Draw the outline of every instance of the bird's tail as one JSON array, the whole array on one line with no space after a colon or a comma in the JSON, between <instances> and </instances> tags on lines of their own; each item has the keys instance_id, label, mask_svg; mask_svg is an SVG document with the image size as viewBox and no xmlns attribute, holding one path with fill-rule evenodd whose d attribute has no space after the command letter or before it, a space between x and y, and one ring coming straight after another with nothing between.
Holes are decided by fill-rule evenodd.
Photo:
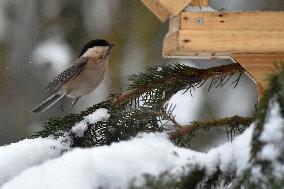
<instances>
[{"instance_id":1,"label":"bird's tail","mask_svg":"<svg viewBox=\"0 0 284 189\"><path fill-rule=\"evenodd\" d=\"M53 95L44 101L39 105L32 110L32 112L36 113L40 113L43 112L49 108L62 98L66 95L55 94Z\"/></svg>"}]
</instances>

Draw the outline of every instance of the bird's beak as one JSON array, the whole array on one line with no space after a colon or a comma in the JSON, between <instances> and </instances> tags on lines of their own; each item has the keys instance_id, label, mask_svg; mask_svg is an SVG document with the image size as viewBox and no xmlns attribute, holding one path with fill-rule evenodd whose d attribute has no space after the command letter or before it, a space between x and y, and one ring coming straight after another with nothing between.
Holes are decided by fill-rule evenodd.
<instances>
[{"instance_id":1,"label":"bird's beak","mask_svg":"<svg viewBox=\"0 0 284 189\"><path fill-rule=\"evenodd\" d=\"M111 49L114 45L112 42L110 45L110 47Z\"/></svg>"}]
</instances>

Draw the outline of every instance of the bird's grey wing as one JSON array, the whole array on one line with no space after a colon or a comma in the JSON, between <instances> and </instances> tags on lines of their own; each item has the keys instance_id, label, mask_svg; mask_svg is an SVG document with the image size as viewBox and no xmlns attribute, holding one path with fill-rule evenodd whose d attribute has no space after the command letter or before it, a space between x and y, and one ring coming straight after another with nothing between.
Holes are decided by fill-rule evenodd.
<instances>
[{"instance_id":1,"label":"bird's grey wing","mask_svg":"<svg viewBox=\"0 0 284 189\"><path fill-rule=\"evenodd\" d=\"M77 59L74 64L70 66L56 77L53 81L50 82L46 88L47 91L51 91L55 92L59 91L63 84L70 80L75 78L79 75L83 68L86 64L88 60L88 58L84 57L80 57L82 58Z\"/></svg>"}]
</instances>

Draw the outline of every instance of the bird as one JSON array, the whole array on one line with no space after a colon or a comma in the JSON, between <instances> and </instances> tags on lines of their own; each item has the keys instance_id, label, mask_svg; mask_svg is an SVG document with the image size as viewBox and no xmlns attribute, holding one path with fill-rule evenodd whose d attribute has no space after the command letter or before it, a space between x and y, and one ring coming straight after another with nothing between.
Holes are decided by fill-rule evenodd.
<instances>
[{"instance_id":1,"label":"bird","mask_svg":"<svg viewBox=\"0 0 284 189\"><path fill-rule=\"evenodd\" d=\"M96 39L88 42L84 45L77 59L54 79L48 85L45 89L47 91L52 92L52 95L37 106L31 111L34 113L41 113L47 110L62 98L68 97L73 99L72 104L73 108L81 97L86 95L96 89L103 79L107 68L107 66L113 44L103 39Z\"/></svg>"}]
</instances>

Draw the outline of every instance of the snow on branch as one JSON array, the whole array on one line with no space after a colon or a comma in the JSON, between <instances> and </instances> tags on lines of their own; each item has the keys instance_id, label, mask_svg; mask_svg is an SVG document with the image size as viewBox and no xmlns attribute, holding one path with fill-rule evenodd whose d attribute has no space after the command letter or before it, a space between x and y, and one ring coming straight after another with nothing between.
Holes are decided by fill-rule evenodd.
<instances>
[{"instance_id":1,"label":"snow on branch","mask_svg":"<svg viewBox=\"0 0 284 189\"><path fill-rule=\"evenodd\" d=\"M252 138L251 157L250 165L234 183L232 188L236 189L241 187L248 188L258 188L262 189L273 188L283 188L284 178L284 129L284 65L277 65L278 72L269 77L269 85L262 99L256 115L256 119L255 123L256 127Z\"/></svg>"},{"instance_id":2,"label":"snow on branch","mask_svg":"<svg viewBox=\"0 0 284 189\"><path fill-rule=\"evenodd\" d=\"M84 117L84 119L78 123L74 124L76 125L72 127L71 131L78 137L82 137L83 136L85 131L87 130L88 124L95 124L100 121L104 121L104 122L111 116L107 113L107 109L103 108L97 110L91 114L88 115Z\"/></svg>"},{"instance_id":3,"label":"snow on branch","mask_svg":"<svg viewBox=\"0 0 284 189\"><path fill-rule=\"evenodd\" d=\"M111 101L107 101L93 107L78 115L69 115L61 120L52 120L46 130L40 133L46 135L50 134L49 130L63 126L67 126L61 130L67 135L56 140L37 138L23 141L0 148L0 185L1 189L66 188L70 189L85 188L145 188L145 184L152 175L150 188L202 188L215 186L218 181L223 181L220 186L224 187L228 178L230 183L226 187L231 189L244 188L283 188L284 178L284 118L284 84L284 67L280 67L280 72L271 77L269 87L262 100L254 123L240 135L234 138L233 142L228 142L205 153L198 152L187 148L178 147L170 140L170 136L163 132L154 133L156 126L154 121L157 120L157 110L146 107L133 111L133 107L137 108L136 103L131 103L126 106L114 106ZM85 137L89 140L76 142L83 147L87 146L84 142L89 142L87 148L75 148L61 155L64 151L68 150L70 145L68 132L74 128L75 123L79 123L89 122L87 130L83 130L84 136L71 138L73 147L74 141ZM100 136L104 141L97 146L99 139L93 136ZM153 77L146 75L141 85L148 79ZM180 82L179 89L186 87ZM133 138L135 134L145 132ZM233 122L239 119L230 118ZM220 86L225 81L221 79ZM108 109L111 103L113 109ZM54 129L53 134L59 131ZM161 187L161 182L166 184ZM223 119L223 123L229 120ZM187 185L181 185L182 181ZM175 184L170 186L169 182ZM163 175L170 175L164 178ZM169 92L168 96L173 95ZM151 95L155 96L157 92ZM110 111L109 115L106 109Z\"/></svg>"},{"instance_id":4,"label":"snow on branch","mask_svg":"<svg viewBox=\"0 0 284 189\"><path fill-rule=\"evenodd\" d=\"M26 139L21 141L17 143L12 143L12 144L0 147L0 187L4 183L9 181L14 177L20 174L21 172L34 166L36 166L46 161L60 156L65 151L69 149L69 143L66 139L60 138L56 140L49 138L39 138L35 139Z\"/></svg>"},{"instance_id":5,"label":"snow on branch","mask_svg":"<svg viewBox=\"0 0 284 189\"><path fill-rule=\"evenodd\" d=\"M207 153L202 153L187 149L175 146L168 138L166 134L145 134L139 135L132 140L115 143L109 146L96 147L88 149L76 149L66 153L60 157L48 161L38 166L26 170L14 179L6 183L2 189L16 189L18 188L25 189L42 188L40 189L61 188L75 189L84 188L127 188L133 181L136 186L142 186L144 182L143 175L148 174L157 176L166 171L172 174L178 174L182 171L190 172L194 171L198 168L206 171L206 175L210 175L216 172L219 167L223 172L233 171L240 172L245 168L249 159L250 143L253 128L251 127L240 136L235 138L232 144L229 142L216 148L211 150Z\"/></svg>"}]
</instances>

